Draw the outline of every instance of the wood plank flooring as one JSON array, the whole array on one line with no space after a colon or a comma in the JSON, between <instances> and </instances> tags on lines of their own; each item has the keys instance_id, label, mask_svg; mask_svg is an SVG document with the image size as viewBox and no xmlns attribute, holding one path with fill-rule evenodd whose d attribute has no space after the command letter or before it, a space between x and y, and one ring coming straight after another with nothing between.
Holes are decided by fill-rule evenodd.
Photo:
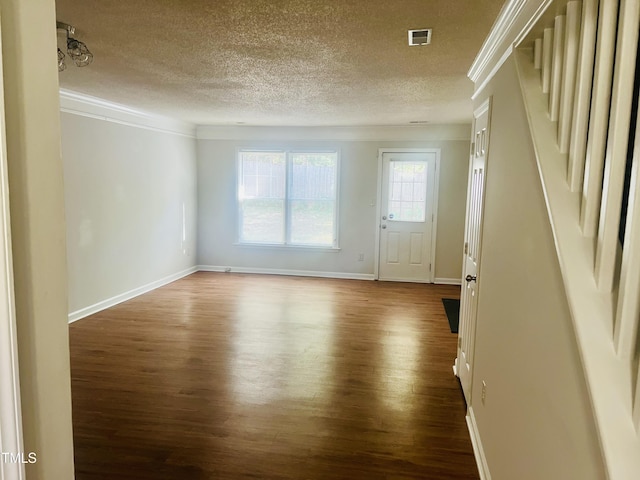
<instances>
[{"instance_id":1,"label":"wood plank flooring","mask_svg":"<svg viewBox=\"0 0 640 480\"><path fill-rule=\"evenodd\" d=\"M478 475L465 420L465 408L459 385L451 370L458 337L450 332L440 298L459 296L459 287L311 278L210 273L200 272L70 325L76 478L80 480L145 479L323 479L407 480L412 479L478 479Z\"/></svg>"}]
</instances>

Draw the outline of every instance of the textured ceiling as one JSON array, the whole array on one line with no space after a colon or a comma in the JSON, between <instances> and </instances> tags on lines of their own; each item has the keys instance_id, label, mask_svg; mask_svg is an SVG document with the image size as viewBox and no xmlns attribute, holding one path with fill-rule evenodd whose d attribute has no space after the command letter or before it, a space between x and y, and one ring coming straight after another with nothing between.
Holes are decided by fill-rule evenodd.
<instances>
[{"instance_id":1,"label":"textured ceiling","mask_svg":"<svg viewBox=\"0 0 640 480\"><path fill-rule=\"evenodd\" d=\"M415 120L433 123L460 123L470 121L472 85L466 74L498 14L504 0L102 0L57 0L57 20L76 26L76 38L85 42L95 57L92 65L80 69L70 64L60 75L60 87L140 109L203 125L373 125L405 125ZM433 28L432 45L410 48L407 43L407 29ZM59 30L58 43L64 50L64 33Z\"/></svg>"}]
</instances>

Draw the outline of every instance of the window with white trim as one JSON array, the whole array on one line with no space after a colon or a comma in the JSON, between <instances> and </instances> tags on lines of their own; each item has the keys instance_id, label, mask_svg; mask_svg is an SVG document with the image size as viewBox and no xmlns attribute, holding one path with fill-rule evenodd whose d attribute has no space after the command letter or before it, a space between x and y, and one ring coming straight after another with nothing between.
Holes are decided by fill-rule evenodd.
<instances>
[{"instance_id":1,"label":"window with white trim","mask_svg":"<svg viewBox=\"0 0 640 480\"><path fill-rule=\"evenodd\" d=\"M337 248L338 151L294 151L240 150L238 156L239 243L247 244L284 245Z\"/></svg>"}]
</instances>

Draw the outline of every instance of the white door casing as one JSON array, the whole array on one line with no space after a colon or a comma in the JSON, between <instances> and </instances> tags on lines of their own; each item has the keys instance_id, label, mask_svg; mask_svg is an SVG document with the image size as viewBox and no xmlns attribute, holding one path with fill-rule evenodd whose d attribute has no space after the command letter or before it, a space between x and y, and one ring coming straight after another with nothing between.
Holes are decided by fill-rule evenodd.
<instances>
[{"instance_id":1,"label":"white door casing","mask_svg":"<svg viewBox=\"0 0 640 480\"><path fill-rule=\"evenodd\" d=\"M9 202L5 127L3 77L0 45L0 452L16 456L23 454L22 427L20 402L17 349L11 244L10 231ZM20 461L13 461L4 455L0 460L0 477L4 480L23 480L25 476L24 464Z\"/></svg>"},{"instance_id":2,"label":"white door casing","mask_svg":"<svg viewBox=\"0 0 640 480\"><path fill-rule=\"evenodd\" d=\"M378 258L376 264L375 277L380 280L424 283L433 282L434 272L435 243L437 203L437 191L440 153L439 149L381 149L379 156L379 186L377 248Z\"/></svg>"},{"instance_id":3,"label":"white door casing","mask_svg":"<svg viewBox=\"0 0 640 480\"><path fill-rule=\"evenodd\" d=\"M491 102L491 96L474 113L473 136L471 148L467 203L465 229L463 267L463 281L461 298L457 356L455 369L460 380L467 404L471 403L473 360L477 315L478 293L478 282L479 278L484 198L484 189L486 181L486 163L489 150L489 133Z\"/></svg>"}]
</instances>

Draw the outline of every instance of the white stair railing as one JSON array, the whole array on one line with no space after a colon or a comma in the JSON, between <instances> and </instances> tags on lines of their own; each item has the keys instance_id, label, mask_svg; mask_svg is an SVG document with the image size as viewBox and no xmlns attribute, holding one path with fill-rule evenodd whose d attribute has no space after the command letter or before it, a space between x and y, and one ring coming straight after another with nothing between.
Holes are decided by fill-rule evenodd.
<instances>
[{"instance_id":1,"label":"white stair railing","mask_svg":"<svg viewBox=\"0 0 640 480\"><path fill-rule=\"evenodd\" d=\"M581 214L581 227L586 237L593 238L596 234L602 192L602 179L611 94L611 85L613 73L613 62L615 47L615 37L617 17L617 1L603 1L600 6L597 39L597 48L593 80L592 99L585 165L585 175L582 193Z\"/></svg>"},{"instance_id":2,"label":"white stair railing","mask_svg":"<svg viewBox=\"0 0 640 480\"><path fill-rule=\"evenodd\" d=\"M517 54L517 64L542 181L566 288L608 473L614 479L640 478L640 347L639 332L640 310L640 120L638 105L639 76L638 45L640 25L640 2L636 0L572 0L553 5L560 13L550 20L544 15L534 30L542 34L523 41ZM556 140L551 148L548 140Z\"/></svg>"},{"instance_id":3,"label":"white stair railing","mask_svg":"<svg viewBox=\"0 0 640 480\"><path fill-rule=\"evenodd\" d=\"M618 234L621 220L621 204L630 134L629 130L635 73L636 55L638 36L640 4L637 0L621 2L618 27L612 97L610 109L609 124L601 200L597 242L595 273L597 284L601 291L608 292L613 290L615 273L618 255Z\"/></svg>"}]
</instances>

